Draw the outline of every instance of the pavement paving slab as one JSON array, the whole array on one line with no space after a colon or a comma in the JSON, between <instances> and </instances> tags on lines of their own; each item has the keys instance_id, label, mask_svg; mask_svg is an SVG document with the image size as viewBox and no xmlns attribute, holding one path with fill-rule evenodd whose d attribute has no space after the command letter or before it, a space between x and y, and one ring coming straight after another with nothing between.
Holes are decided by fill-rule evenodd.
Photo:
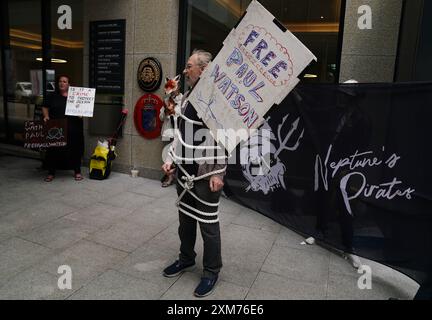
<instances>
[{"instance_id":1,"label":"pavement paving slab","mask_svg":"<svg viewBox=\"0 0 432 320\"><path fill-rule=\"evenodd\" d=\"M175 278L164 278L161 271L178 257L180 243L178 235L178 213L175 206L176 194L175 185L163 189L159 181L112 172L110 178L102 181L88 179L88 168L81 168L85 179L77 183L69 171L59 171L51 183L42 181L46 173L39 169L40 161L0 154L0 299L134 299L195 299L193 292L202 274L202 239L198 228L195 249L197 255L195 268ZM385 300L389 298L412 299L419 285L403 274L376 262L360 258L362 263L372 270L372 289L360 290L358 284L360 274L338 253L317 245L300 245L304 238L299 234L250 209L222 196L219 208L220 217L223 265L216 290L205 299L290 300L295 299L318 300ZM72 273L72 289L62 290L58 287L59 266L70 266Z\"/></svg>"}]
</instances>

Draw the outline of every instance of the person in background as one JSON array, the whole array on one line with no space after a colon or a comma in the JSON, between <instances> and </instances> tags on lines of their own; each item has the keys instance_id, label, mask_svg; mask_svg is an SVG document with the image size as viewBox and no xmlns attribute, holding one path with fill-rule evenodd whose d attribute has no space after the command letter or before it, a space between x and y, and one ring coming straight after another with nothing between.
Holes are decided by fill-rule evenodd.
<instances>
[{"instance_id":1,"label":"person in background","mask_svg":"<svg viewBox=\"0 0 432 320\"><path fill-rule=\"evenodd\" d=\"M57 83L58 87L55 93L47 97L47 99L42 109L44 123L51 119L62 119L66 120L67 129L67 145L63 147L52 147L47 149L46 156L46 163L48 171L48 174L44 180L47 182L51 182L55 177L56 169L70 169L74 170L74 178L77 182L83 179L81 172L81 159L83 155L84 149L83 118L76 116L66 116L65 114L68 92L70 84L70 78L66 75L60 75Z\"/></svg>"}]
</instances>

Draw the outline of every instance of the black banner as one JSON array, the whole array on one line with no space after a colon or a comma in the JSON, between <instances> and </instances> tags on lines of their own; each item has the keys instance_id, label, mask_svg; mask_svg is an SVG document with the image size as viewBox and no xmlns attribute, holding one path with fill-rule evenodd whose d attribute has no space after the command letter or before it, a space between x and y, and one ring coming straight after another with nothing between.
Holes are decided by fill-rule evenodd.
<instances>
[{"instance_id":1,"label":"black banner","mask_svg":"<svg viewBox=\"0 0 432 320\"><path fill-rule=\"evenodd\" d=\"M124 79L125 47L125 20L108 20L106 21L98 21L90 22L90 52L89 57L90 61L89 68L89 77L90 87L96 88L97 93L107 93L120 94L124 93Z\"/></svg>"},{"instance_id":2,"label":"black banner","mask_svg":"<svg viewBox=\"0 0 432 320\"><path fill-rule=\"evenodd\" d=\"M237 159L243 158L245 165L229 165L226 180L226 192L239 202L306 236L313 236L324 244L382 263L404 273L420 283L431 277L432 267L432 171L429 167L432 156L430 140L432 136L432 83L411 84L382 84L302 85L293 90L280 106L272 108L266 116L267 121L255 137L260 141L237 147ZM271 129L271 134L263 134L264 129ZM263 148L270 141L270 148Z\"/></svg>"}]
</instances>

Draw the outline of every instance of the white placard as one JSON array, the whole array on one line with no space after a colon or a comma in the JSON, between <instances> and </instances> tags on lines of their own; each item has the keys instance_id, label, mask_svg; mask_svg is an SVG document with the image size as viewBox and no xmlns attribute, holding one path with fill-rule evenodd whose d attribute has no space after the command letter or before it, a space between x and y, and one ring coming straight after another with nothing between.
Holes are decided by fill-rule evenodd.
<instances>
[{"instance_id":1,"label":"white placard","mask_svg":"<svg viewBox=\"0 0 432 320\"><path fill-rule=\"evenodd\" d=\"M75 87L70 86L68 92L67 102L65 115L89 117L93 117L93 114L96 89L93 88Z\"/></svg>"},{"instance_id":2,"label":"white placard","mask_svg":"<svg viewBox=\"0 0 432 320\"><path fill-rule=\"evenodd\" d=\"M247 9L247 12L236 28L232 30L224 42L224 46L213 61L202 74L199 81L189 96L189 100L196 109L198 114L209 128L216 140L220 143L231 153L239 142L248 138L250 133L241 136L232 133L258 128L264 122L263 115L275 104L279 104L299 82L298 76L316 57L288 30L284 31L274 22L275 18L257 1L253 0Z\"/></svg>"}]
</instances>

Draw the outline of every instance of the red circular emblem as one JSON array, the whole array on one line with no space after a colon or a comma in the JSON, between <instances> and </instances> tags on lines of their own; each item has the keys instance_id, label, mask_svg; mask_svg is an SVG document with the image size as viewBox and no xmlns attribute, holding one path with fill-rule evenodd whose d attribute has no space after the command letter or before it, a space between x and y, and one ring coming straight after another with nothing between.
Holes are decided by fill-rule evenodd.
<instances>
[{"instance_id":1,"label":"red circular emblem","mask_svg":"<svg viewBox=\"0 0 432 320\"><path fill-rule=\"evenodd\" d=\"M135 126L138 132L143 136L148 139L152 139L156 138L160 135L161 129L161 122L159 116L160 110L163 106L163 102L157 95L151 94L144 94L137 102L135 106L134 115L134 120Z\"/></svg>"}]
</instances>

